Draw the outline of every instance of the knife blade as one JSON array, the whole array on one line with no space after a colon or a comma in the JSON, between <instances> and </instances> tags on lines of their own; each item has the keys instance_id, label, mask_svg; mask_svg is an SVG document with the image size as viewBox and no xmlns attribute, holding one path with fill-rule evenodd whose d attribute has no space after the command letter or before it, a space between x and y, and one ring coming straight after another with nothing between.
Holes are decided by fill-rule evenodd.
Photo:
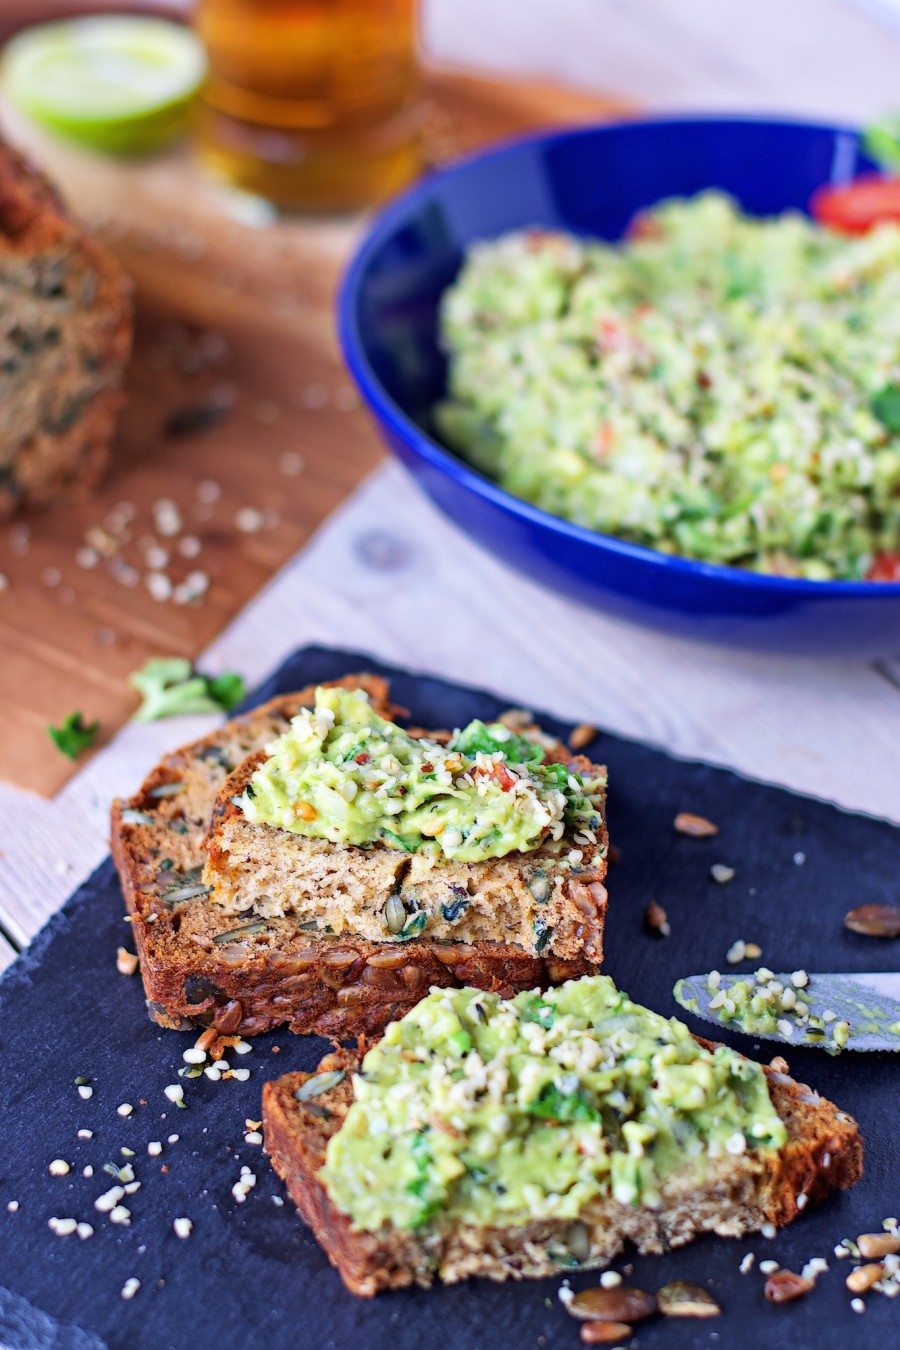
<instances>
[{"instance_id":1,"label":"knife blade","mask_svg":"<svg viewBox=\"0 0 900 1350\"><path fill-rule=\"evenodd\" d=\"M751 973L692 975L678 981L673 991L676 1001L689 1012L729 1030L798 1047L823 1049L833 1055L844 1049L858 1051L900 1050L900 972L855 974L841 973L808 974L804 970L780 975L763 968Z\"/></svg>"}]
</instances>

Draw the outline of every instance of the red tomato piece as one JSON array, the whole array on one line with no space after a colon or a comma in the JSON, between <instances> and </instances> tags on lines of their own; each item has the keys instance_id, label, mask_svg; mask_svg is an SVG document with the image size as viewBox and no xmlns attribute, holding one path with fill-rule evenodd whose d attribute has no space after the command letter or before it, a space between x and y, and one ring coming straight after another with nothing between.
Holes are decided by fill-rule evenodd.
<instances>
[{"instance_id":1,"label":"red tomato piece","mask_svg":"<svg viewBox=\"0 0 900 1350\"><path fill-rule=\"evenodd\" d=\"M504 792L509 791L517 782L516 776L510 773L502 763L498 763L489 768L475 768L474 777L483 776L493 778Z\"/></svg>"},{"instance_id":2,"label":"red tomato piece","mask_svg":"<svg viewBox=\"0 0 900 1350\"><path fill-rule=\"evenodd\" d=\"M900 582L900 551L884 551L876 555L870 567L865 576L865 580L888 582Z\"/></svg>"},{"instance_id":3,"label":"red tomato piece","mask_svg":"<svg viewBox=\"0 0 900 1350\"><path fill-rule=\"evenodd\" d=\"M822 187L814 193L809 205L814 219L823 225L840 232L850 234L863 234L882 221L900 221L900 177L888 177L869 173L843 185Z\"/></svg>"}]
</instances>

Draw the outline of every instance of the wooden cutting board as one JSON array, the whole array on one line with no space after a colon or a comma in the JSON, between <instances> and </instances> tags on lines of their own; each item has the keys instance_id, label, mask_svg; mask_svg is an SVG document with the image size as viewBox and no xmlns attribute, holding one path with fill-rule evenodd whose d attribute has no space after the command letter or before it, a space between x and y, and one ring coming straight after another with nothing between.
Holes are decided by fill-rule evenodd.
<instances>
[{"instance_id":1,"label":"wooden cutting board","mask_svg":"<svg viewBox=\"0 0 900 1350\"><path fill-rule=\"evenodd\" d=\"M91 502L64 506L3 526L0 532L0 733L0 777L49 796L75 770L48 739L47 727L76 709L101 722L103 740L111 736L137 703L126 677L152 655L197 656L382 456L382 448L342 369L331 317L336 281L364 221L279 219L204 182L187 149L137 165L111 162L49 137L4 108L3 130L43 165L78 213L114 250L136 282L138 335L112 473ZM429 160L435 163L527 128L597 119L624 110L615 100L549 85L491 79L460 72L432 71L427 76L425 109ZM184 604L187 593L208 587L200 598Z\"/></svg>"}]
</instances>

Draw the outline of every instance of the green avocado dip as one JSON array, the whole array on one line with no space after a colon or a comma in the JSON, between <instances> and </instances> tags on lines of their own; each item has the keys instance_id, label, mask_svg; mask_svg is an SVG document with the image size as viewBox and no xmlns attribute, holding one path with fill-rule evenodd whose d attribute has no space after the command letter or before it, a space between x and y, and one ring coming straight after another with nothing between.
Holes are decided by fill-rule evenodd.
<instances>
[{"instance_id":1,"label":"green avocado dip","mask_svg":"<svg viewBox=\"0 0 900 1350\"><path fill-rule=\"evenodd\" d=\"M325 1164L318 1174L335 1204L360 1228L374 1232L384 1223L410 1230L447 1218L477 1225L521 1225L542 1218L576 1219L593 1197L610 1196L623 1204L659 1207L663 1182L675 1169L702 1176L711 1162L750 1151L780 1149L787 1134L771 1103L762 1067L722 1045L710 1052L698 1044L684 1025L633 1003L606 976L568 982L544 993L524 991L508 1002L472 988L434 990L399 1021L389 1025L382 1041L365 1055L347 1118L328 1144Z\"/></svg>"},{"instance_id":2,"label":"green avocado dip","mask_svg":"<svg viewBox=\"0 0 900 1350\"><path fill-rule=\"evenodd\" d=\"M266 748L268 757L253 775L239 805L249 821L267 823L308 837L361 846L375 844L467 862L530 851L574 828L586 842L594 842L600 816L592 795L602 788L601 780L585 780L565 764L546 761L543 748L499 723L472 722L443 746L432 740L416 738L374 712L364 692L318 688L314 708L305 709L293 719L289 730Z\"/></svg>"},{"instance_id":3,"label":"green avocado dip","mask_svg":"<svg viewBox=\"0 0 900 1350\"><path fill-rule=\"evenodd\" d=\"M578 524L672 554L779 575L816 580L888 576L900 542L900 223L886 223L855 239L829 231L796 212L765 219L748 218L725 195L711 191L687 200L669 200L644 213L621 245L534 230L475 244L441 305L441 339L449 357L448 398L436 411L437 429L447 442L511 493Z\"/></svg>"}]
</instances>

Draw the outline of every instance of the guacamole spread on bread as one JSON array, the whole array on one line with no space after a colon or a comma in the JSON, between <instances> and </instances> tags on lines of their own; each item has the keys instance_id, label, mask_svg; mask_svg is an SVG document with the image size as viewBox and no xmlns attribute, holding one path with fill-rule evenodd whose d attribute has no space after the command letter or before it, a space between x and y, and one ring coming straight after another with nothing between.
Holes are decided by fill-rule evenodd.
<instances>
[{"instance_id":1,"label":"guacamole spread on bread","mask_svg":"<svg viewBox=\"0 0 900 1350\"><path fill-rule=\"evenodd\" d=\"M313 707L299 712L287 732L267 747L267 759L254 773L239 805L249 821L266 823L313 838L360 846L376 844L467 862L530 851L575 829L589 845L601 820L592 797L603 785L598 780L585 780L565 764L546 762L543 748L499 723L472 722L454 735L448 745L413 736L376 713L363 692L320 687Z\"/></svg>"},{"instance_id":2,"label":"guacamole spread on bread","mask_svg":"<svg viewBox=\"0 0 900 1350\"><path fill-rule=\"evenodd\" d=\"M606 977L596 975L541 992L524 992L507 1001L471 988L434 990L399 1021L389 1025L382 1041L365 1055L346 1120L330 1140L320 1177L334 1203L362 1229L376 1230L383 1224L413 1230L446 1217L476 1225L523 1224L542 1218L576 1219L593 1197L610 1196L623 1204L660 1207L665 1179L676 1170L700 1178L709 1167L751 1151L780 1149L787 1131L771 1104L762 1067L726 1047L703 1049L684 1025L635 1004Z\"/></svg>"}]
</instances>

